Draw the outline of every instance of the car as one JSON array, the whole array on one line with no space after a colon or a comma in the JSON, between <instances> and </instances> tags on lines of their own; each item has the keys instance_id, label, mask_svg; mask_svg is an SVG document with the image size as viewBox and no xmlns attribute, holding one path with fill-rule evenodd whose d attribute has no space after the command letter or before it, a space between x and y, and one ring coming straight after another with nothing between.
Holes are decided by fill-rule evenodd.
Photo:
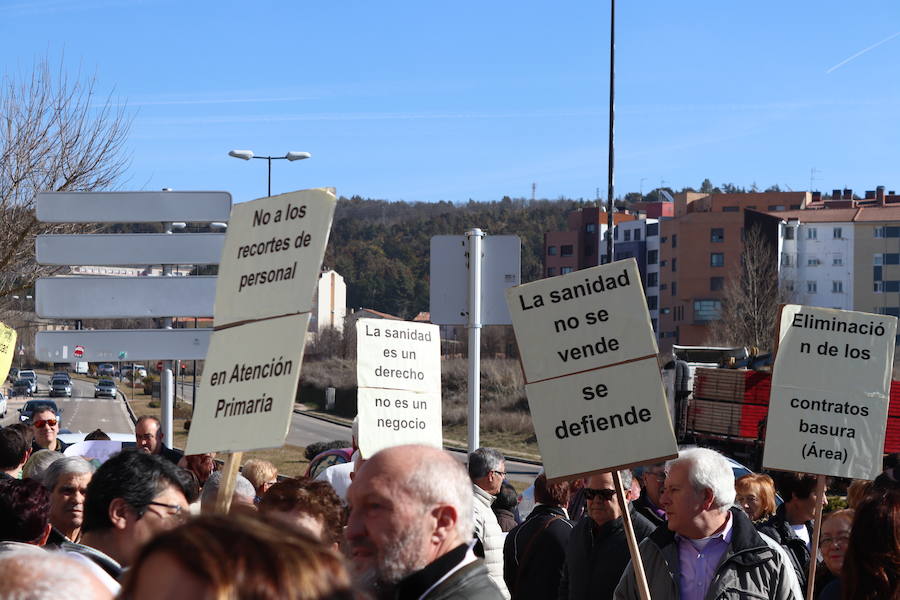
<instances>
[{"instance_id":1,"label":"car","mask_svg":"<svg viewBox=\"0 0 900 600\"><path fill-rule=\"evenodd\" d=\"M110 379L100 379L95 386L94 398L105 397L115 398L117 395L117 388L115 382Z\"/></svg>"},{"instance_id":2,"label":"car","mask_svg":"<svg viewBox=\"0 0 900 600\"><path fill-rule=\"evenodd\" d=\"M120 374L120 379L128 379L131 372L134 371L138 379L138 381L142 379L147 377L147 371L145 366L137 364L130 364L122 366Z\"/></svg>"},{"instance_id":3,"label":"car","mask_svg":"<svg viewBox=\"0 0 900 600\"><path fill-rule=\"evenodd\" d=\"M339 448L324 451L314 457L310 462L304 476L313 479L328 467L349 462L352 460L353 448Z\"/></svg>"},{"instance_id":4,"label":"car","mask_svg":"<svg viewBox=\"0 0 900 600\"><path fill-rule=\"evenodd\" d=\"M13 384L11 392L13 396L32 396L34 392L34 381L30 379L17 379Z\"/></svg>"},{"instance_id":5,"label":"car","mask_svg":"<svg viewBox=\"0 0 900 600\"><path fill-rule=\"evenodd\" d=\"M22 408L18 409L20 416L19 420L22 422L30 422L33 412L36 407L44 405L48 406L56 413L58 417L62 415L62 410L58 408L55 402L51 400L41 399L29 400Z\"/></svg>"},{"instance_id":6,"label":"car","mask_svg":"<svg viewBox=\"0 0 900 600\"><path fill-rule=\"evenodd\" d=\"M110 363L101 363L97 365L96 372L99 377L111 377L115 376L116 372L115 366Z\"/></svg>"},{"instance_id":7,"label":"car","mask_svg":"<svg viewBox=\"0 0 900 600\"><path fill-rule=\"evenodd\" d=\"M72 397L72 383L70 379L59 377L54 377L50 383L50 389L49 396L53 397L57 396Z\"/></svg>"},{"instance_id":8,"label":"car","mask_svg":"<svg viewBox=\"0 0 900 600\"><path fill-rule=\"evenodd\" d=\"M0 391L0 418L5 418L7 413L8 404L7 399L4 394Z\"/></svg>"},{"instance_id":9,"label":"car","mask_svg":"<svg viewBox=\"0 0 900 600\"><path fill-rule=\"evenodd\" d=\"M18 379L19 368L12 367L9 371L7 378L11 383Z\"/></svg>"},{"instance_id":10,"label":"car","mask_svg":"<svg viewBox=\"0 0 900 600\"><path fill-rule=\"evenodd\" d=\"M37 376L34 370L20 370L18 374L18 379L26 379L32 381L31 390L31 394L35 394L38 390L37 381Z\"/></svg>"},{"instance_id":11,"label":"car","mask_svg":"<svg viewBox=\"0 0 900 600\"><path fill-rule=\"evenodd\" d=\"M69 373L64 371L58 371L53 373L50 377L48 381L52 383L52 380L58 378L63 378L70 382L71 382L71 377Z\"/></svg>"}]
</instances>

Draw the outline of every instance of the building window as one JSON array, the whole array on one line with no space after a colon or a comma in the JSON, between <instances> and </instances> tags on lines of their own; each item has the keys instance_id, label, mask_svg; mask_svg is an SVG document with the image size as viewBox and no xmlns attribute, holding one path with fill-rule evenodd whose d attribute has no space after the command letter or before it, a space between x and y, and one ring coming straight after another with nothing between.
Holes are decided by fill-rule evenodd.
<instances>
[{"instance_id":1,"label":"building window","mask_svg":"<svg viewBox=\"0 0 900 600\"><path fill-rule=\"evenodd\" d=\"M672 246L673 248L677 247L677 234L673 234L672 237Z\"/></svg>"},{"instance_id":2,"label":"building window","mask_svg":"<svg viewBox=\"0 0 900 600\"><path fill-rule=\"evenodd\" d=\"M724 253L710 253L710 267L724 267Z\"/></svg>"},{"instance_id":3,"label":"building window","mask_svg":"<svg viewBox=\"0 0 900 600\"><path fill-rule=\"evenodd\" d=\"M658 260L658 250L648 250L647 255L647 264L652 265L657 264Z\"/></svg>"},{"instance_id":4,"label":"building window","mask_svg":"<svg viewBox=\"0 0 900 600\"><path fill-rule=\"evenodd\" d=\"M649 237L658 236L659 232L659 223L648 223L646 226L646 236Z\"/></svg>"},{"instance_id":5,"label":"building window","mask_svg":"<svg viewBox=\"0 0 900 600\"><path fill-rule=\"evenodd\" d=\"M595 223L587 223L585 227L585 231L588 233L595 233L596 231L596 227L597 227Z\"/></svg>"},{"instance_id":6,"label":"building window","mask_svg":"<svg viewBox=\"0 0 900 600\"><path fill-rule=\"evenodd\" d=\"M647 287L656 287L658 284L658 273L654 272L650 272L652 273L647 273Z\"/></svg>"},{"instance_id":7,"label":"building window","mask_svg":"<svg viewBox=\"0 0 900 600\"><path fill-rule=\"evenodd\" d=\"M660 241L661 244L663 244L667 242L668 240L668 236L661 236Z\"/></svg>"},{"instance_id":8,"label":"building window","mask_svg":"<svg viewBox=\"0 0 900 600\"><path fill-rule=\"evenodd\" d=\"M807 281L807 293L816 293L817 291L817 285L816 281Z\"/></svg>"},{"instance_id":9,"label":"building window","mask_svg":"<svg viewBox=\"0 0 900 600\"><path fill-rule=\"evenodd\" d=\"M785 210L785 206L783 205L769 205L768 207L768 211L783 211Z\"/></svg>"},{"instance_id":10,"label":"building window","mask_svg":"<svg viewBox=\"0 0 900 600\"><path fill-rule=\"evenodd\" d=\"M793 292L794 290L794 281L792 280L785 280L782 282L785 290L789 292Z\"/></svg>"},{"instance_id":11,"label":"building window","mask_svg":"<svg viewBox=\"0 0 900 600\"><path fill-rule=\"evenodd\" d=\"M586 256L592 256L594 252L594 249L592 244L586 244L584 250L585 257Z\"/></svg>"},{"instance_id":12,"label":"building window","mask_svg":"<svg viewBox=\"0 0 900 600\"><path fill-rule=\"evenodd\" d=\"M786 226L784 230L784 239L787 240L793 240L795 237L795 231L794 227Z\"/></svg>"},{"instance_id":13,"label":"building window","mask_svg":"<svg viewBox=\"0 0 900 600\"><path fill-rule=\"evenodd\" d=\"M724 277L710 277L710 291L721 291L724 287Z\"/></svg>"},{"instance_id":14,"label":"building window","mask_svg":"<svg viewBox=\"0 0 900 600\"><path fill-rule=\"evenodd\" d=\"M618 226L614 228L614 240L619 240L619 228Z\"/></svg>"},{"instance_id":15,"label":"building window","mask_svg":"<svg viewBox=\"0 0 900 600\"><path fill-rule=\"evenodd\" d=\"M817 232L816 228L808 228L807 231L807 239L809 240L813 240L817 239Z\"/></svg>"},{"instance_id":16,"label":"building window","mask_svg":"<svg viewBox=\"0 0 900 600\"><path fill-rule=\"evenodd\" d=\"M816 258L809 258L808 261L808 266L817 266L821 264L821 263L820 259Z\"/></svg>"},{"instance_id":17,"label":"building window","mask_svg":"<svg viewBox=\"0 0 900 600\"><path fill-rule=\"evenodd\" d=\"M740 210L739 206L723 206L722 208L722 212L739 212Z\"/></svg>"},{"instance_id":18,"label":"building window","mask_svg":"<svg viewBox=\"0 0 900 600\"><path fill-rule=\"evenodd\" d=\"M882 259L884 265L896 265L900 264L900 253L886 253L881 255Z\"/></svg>"},{"instance_id":19,"label":"building window","mask_svg":"<svg viewBox=\"0 0 900 600\"><path fill-rule=\"evenodd\" d=\"M651 310L656 310L658 306L658 297L654 295L655 296L647 296L647 301L648 309Z\"/></svg>"},{"instance_id":20,"label":"building window","mask_svg":"<svg viewBox=\"0 0 900 600\"><path fill-rule=\"evenodd\" d=\"M885 237L885 227L881 226L883 227L875 227L873 231L873 237L877 238L881 238Z\"/></svg>"},{"instance_id":21,"label":"building window","mask_svg":"<svg viewBox=\"0 0 900 600\"><path fill-rule=\"evenodd\" d=\"M561 249L561 256L565 257L569 257L573 255L573 245L562 245L560 249Z\"/></svg>"},{"instance_id":22,"label":"building window","mask_svg":"<svg viewBox=\"0 0 900 600\"><path fill-rule=\"evenodd\" d=\"M883 279L882 272L883 269L882 266L877 266L873 267L873 281L880 281Z\"/></svg>"},{"instance_id":23,"label":"building window","mask_svg":"<svg viewBox=\"0 0 900 600\"><path fill-rule=\"evenodd\" d=\"M882 293L884 290L884 282L880 281L875 281L874 284L874 292L877 293Z\"/></svg>"},{"instance_id":24,"label":"building window","mask_svg":"<svg viewBox=\"0 0 900 600\"><path fill-rule=\"evenodd\" d=\"M833 239L842 239L842 228L840 227L837 227L833 228Z\"/></svg>"},{"instance_id":25,"label":"building window","mask_svg":"<svg viewBox=\"0 0 900 600\"><path fill-rule=\"evenodd\" d=\"M672 260L671 267L672 272L677 272L677 258L673 258Z\"/></svg>"},{"instance_id":26,"label":"building window","mask_svg":"<svg viewBox=\"0 0 900 600\"><path fill-rule=\"evenodd\" d=\"M833 281L832 284L832 293L843 293L843 288L842 281Z\"/></svg>"},{"instance_id":27,"label":"building window","mask_svg":"<svg viewBox=\"0 0 900 600\"><path fill-rule=\"evenodd\" d=\"M718 300L694 300L694 318L695 322L707 322L719 319L721 311L721 302Z\"/></svg>"},{"instance_id":28,"label":"building window","mask_svg":"<svg viewBox=\"0 0 900 600\"><path fill-rule=\"evenodd\" d=\"M572 272L573 271L573 267L565 266L560 268L560 274L567 274Z\"/></svg>"},{"instance_id":29,"label":"building window","mask_svg":"<svg viewBox=\"0 0 900 600\"><path fill-rule=\"evenodd\" d=\"M832 265L835 266L842 266L843 264L842 258L840 255L836 255L834 256L833 257L833 261Z\"/></svg>"},{"instance_id":30,"label":"building window","mask_svg":"<svg viewBox=\"0 0 900 600\"><path fill-rule=\"evenodd\" d=\"M673 297L677 295L677 282L673 281L671 284L671 294Z\"/></svg>"},{"instance_id":31,"label":"building window","mask_svg":"<svg viewBox=\"0 0 900 600\"><path fill-rule=\"evenodd\" d=\"M668 285L665 283L663 283L659 285L659 289L662 291L664 291L668 289Z\"/></svg>"},{"instance_id":32,"label":"building window","mask_svg":"<svg viewBox=\"0 0 900 600\"><path fill-rule=\"evenodd\" d=\"M883 255L881 254L873 254L873 265L882 265L883 263Z\"/></svg>"},{"instance_id":33,"label":"building window","mask_svg":"<svg viewBox=\"0 0 900 600\"><path fill-rule=\"evenodd\" d=\"M667 261L665 260L661 260L659 264L660 264L660 267L664 267L667 266Z\"/></svg>"},{"instance_id":34,"label":"building window","mask_svg":"<svg viewBox=\"0 0 900 600\"><path fill-rule=\"evenodd\" d=\"M651 318L651 322L652 328L654 332L657 332L658 327L658 323L656 318Z\"/></svg>"},{"instance_id":35,"label":"building window","mask_svg":"<svg viewBox=\"0 0 900 600\"><path fill-rule=\"evenodd\" d=\"M714 243L720 243L724 242L724 228L711 228L710 233L710 241Z\"/></svg>"},{"instance_id":36,"label":"building window","mask_svg":"<svg viewBox=\"0 0 900 600\"><path fill-rule=\"evenodd\" d=\"M792 266L791 254L790 254L786 252L782 254L782 258L781 262L782 266L788 267Z\"/></svg>"},{"instance_id":37,"label":"building window","mask_svg":"<svg viewBox=\"0 0 900 600\"><path fill-rule=\"evenodd\" d=\"M548 277L552 277L556 275L556 267L548 267L547 270L547 275Z\"/></svg>"},{"instance_id":38,"label":"building window","mask_svg":"<svg viewBox=\"0 0 900 600\"><path fill-rule=\"evenodd\" d=\"M550 256L556 256L557 254L557 246L548 246L547 250L547 254Z\"/></svg>"},{"instance_id":39,"label":"building window","mask_svg":"<svg viewBox=\"0 0 900 600\"><path fill-rule=\"evenodd\" d=\"M877 312L880 314L897 317L900 317L900 307L880 307Z\"/></svg>"},{"instance_id":40,"label":"building window","mask_svg":"<svg viewBox=\"0 0 900 600\"><path fill-rule=\"evenodd\" d=\"M641 232L639 229L635 229L637 230L634 230L634 241L640 241L641 239Z\"/></svg>"},{"instance_id":41,"label":"building window","mask_svg":"<svg viewBox=\"0 0 900 600\"><path fill-rule=\"evenodd\" d=\"M625 229L624 232L624 241L627 242L631 241L631 230L629 229Z\"/></svg>"}]
</instances>

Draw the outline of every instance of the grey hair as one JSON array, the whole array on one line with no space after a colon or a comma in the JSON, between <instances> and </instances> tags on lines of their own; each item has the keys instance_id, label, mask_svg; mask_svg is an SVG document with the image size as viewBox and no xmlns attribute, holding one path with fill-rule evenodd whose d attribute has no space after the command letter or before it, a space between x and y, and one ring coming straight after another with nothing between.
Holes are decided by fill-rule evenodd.
<instances>
[{"instance_id":1,"label":"grey hair","mask_svg":"<svg viewBox=\"0 0 900 600\"><path fill-rule=\"evenodd\" d=\"M48 491L52 492L58 483L60 478L66 475L75 474L92 474L96 471L94 465L80 456L73 456L71 457L63 457L51 463L44 473L41 482Z\"/></svg>"},{"instance_id":2,"label":"grey hair","mask_svg":"<svg viewBox=\"0 0 900 600\"><path fill-rule=\"evenodd\" d=\"M214 502L221 485L222 471L216 471L212 473L203 486L200 498L201 504L207 504L210 502ZM256 495L256 491L251 482L244 476L237 474L233 494L246 498L248 501L252 501Z\"/></svg>"},{"instance_id":3,"label":"grey hair","mask_svg":"<svg viewBox=\"0 0 900 600\"><path fill-rule=\"evenodd\" d=\"M442 455L436 458L432 453L417 452L418 464L410 470L409 476L402 484L403 488L415 499L421 502L423 511L436 504L452 505L457 511L456 531L462 540L471 540L474 534L473 497L472 484L463 466L446 451L440 451ZM412 452L423 446L405 446Z\"/></svg>"},{"instance_id":4,"label":"grey hair","mask_svg":"<svg viewBox=\"0 0 900 600\"><path fill-rule=\"evenodd\" d=\"M477 449L468 455L468 472L470 477L473 481L486 476L492 471L498 469L501 463L505 462L504 455L494 448L484 447Z\"/></svg>"},{"instance_id":5,"label":"grey hair","mask_svg":"<svg viewBox=\"0 0 900 600\"><path fill-rule=\"evenodd\" d=\"M42 483L44 474L48 467L54 462L65 457L61 453L46 449L42 449L33 453L23 467L23 478L30 478Z\"/></svg>"},{"instance_id":6,"label":"grey hair","mask_svg":"<svg viewBox=\"0 0 900 600\"><path fill-rule=\"evenodd\" d=\"M698 492L703 492L708 489L713 493L713 508L721 512L726 512L734 502L736 494L734 483L734 475L730 464L724 456L712 450L704 448L687 448L679 451L678 458L666 462L666 472L668 473L673 465L684 463L688 469L688 478L693 488Z\"/></svg>"},{"instance_id":7,"label":"grey hair","mask_svg":"<svg viewBox=\"0 0 900 600\"><path fill-rule=\"evenodd\" d=\"M2 597L6 600L77 600L91 596L102 584L86 567L61 553L43 551L39 554L15 550L0 555L0 581L4 581ZM53 574L52 578L45 576L48 572Z\"/></svg>"},{"instance_id":8,"label":"grey hair","mask_svg":"<svg viewBox=\"0 0 900 600\"><path fill-rule=\"evenodd\" d=\"M619 471L619 476L621 480L623 491L625 492L629 491L632 485L633 481L633 472L629 469L624 469Z\"/></svg>"}]
</instances>

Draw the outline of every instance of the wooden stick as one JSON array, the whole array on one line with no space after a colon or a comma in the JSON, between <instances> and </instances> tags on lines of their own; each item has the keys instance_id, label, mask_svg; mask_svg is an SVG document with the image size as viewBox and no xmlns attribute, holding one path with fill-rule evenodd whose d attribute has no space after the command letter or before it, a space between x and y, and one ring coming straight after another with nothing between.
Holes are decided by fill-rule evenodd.
<instances>
[{"instance_id":1,"label":"wooden stick","mask_svg":"<svg viewBox=\"0 0 900 600\"><path fill-rule=\"evenodd\" d=\"M813 600L814 588L818 554L818 549L821 526L823 507L822 501L825 496L826 477L823 475L818 475L817 480L816 492L817 496L817 503L815 511L813 535L810 544L810 559L808 579L806 595L807 600Z\"/></svg>"},{"instance_id":2,"label":"wooden stick","mask_svg":"<svg viewBox=\"0 0 900 600\"><path fill-rule=\"evenodd\" d=\"M236 479L241 463L243 452L229 453L225 461L220 481L220 485L215 504L215 512L221 514L227 514L229 511L236 483Z\"/></svg>"},{"instance_id":3,"label":"wooden stick","mask_svg":"<svg viewBox=\"0 0 900 600\"><path fill-rule=\"evenodd\" d=\"M629 549L632 558L632 562L636 583L640 596L641 600L651 600L649 589L641 557L629 512L629 506L626 500L620 475L618 470L612 472L612 477L616 491L624 526Z\"/></svg>"}]
</instances>

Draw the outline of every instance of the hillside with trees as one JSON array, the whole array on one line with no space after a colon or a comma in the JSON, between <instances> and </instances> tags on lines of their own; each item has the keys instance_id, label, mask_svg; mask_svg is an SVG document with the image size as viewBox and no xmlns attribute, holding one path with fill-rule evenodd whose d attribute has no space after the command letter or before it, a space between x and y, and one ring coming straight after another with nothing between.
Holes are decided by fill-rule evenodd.
<instances>
[{"instance_id":1,"label":"hillside with trees","mask_svg":"<svg viewBox=\"0 0 900 600\"><path fill-rule=\"evenodd\" d=\"M477 227L492 235L518 235L522 241L522 282L528 282L540 278L542 270L543 232L565 229L568 212L591 205L585 201L567 200L528 200L507 198L493 202L450 203L396 202L355 197L340 199L337 206L324 264L343 276L347 284L347 306L351 308L368 307L410 319L420 311L427 311L429 304L429 239L435 235L462 235L466 230Z\"/></svg>"}]
</instances>

